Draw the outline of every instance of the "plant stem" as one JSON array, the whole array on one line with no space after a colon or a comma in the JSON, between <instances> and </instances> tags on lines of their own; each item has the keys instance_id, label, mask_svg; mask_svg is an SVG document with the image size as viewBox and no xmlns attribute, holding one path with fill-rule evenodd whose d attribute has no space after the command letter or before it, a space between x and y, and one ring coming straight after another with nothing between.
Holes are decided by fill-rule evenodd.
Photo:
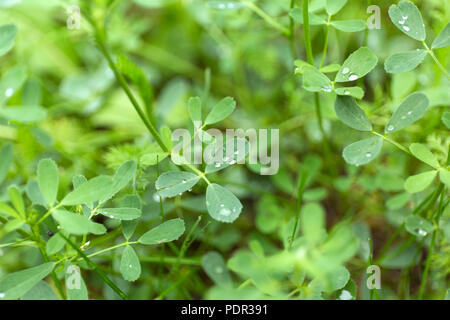
<instances>
[{"instance_id":1,"label":"plant stem","mask_svg":"<svg viewBox=\"0 0 450 320\"><path fill-rule=\"evenodd\" d=\"M326 56L328 47L329 35L330 23L331 19L331 15L328 15L328 20L326 24L325 36L324 45L322 56L319 68L321 68L323 65L325 61Z\"/></svg>"},{"instance_id":2,"label":"plant stem","mask_svg":"<svg viewBox=\"0 0 450 320\"><path fill-rule=\"evenodd\" d=\"M427 258L424 271L423 271L421 283L418 296L418 300L422 300L423 296L423 295L427 281L429 271L431 263L431 260L435 244L437 232L435 229L432 235L432 238Z\"/></svg>"},{"instance_id":3,"label":"plant stem","mask_svg":"<svg viewBox=\"0 0 450 320\"><path fill-rule=\"evenodd\" d=\"M290 35L290 31L279 23L260 8L253 3L253 2L246 0L239 0L243 3L251 10L254 12L263 19L270 25L281 32L282 33L287 37L291 36Z\"/></svg>"},{"instance_id":4,"label":"plant stem","mask_svg":"<svg viewBox=\"0 0 450 320\"><path fill-rule=\"evenodd\" d=\"M297 190L297 206L295 219L294 226L289 242L288 249L291 249L293 243L295 239L295 237L297 233L298 225L300 214L302 204L303 196L306 185L308 175L306 171L302 170L300 174L299 182Z\"/></svg>"},{"instance_id":5,"label":"plant stem","mask_svg":"<svg viewBox=\"0 0 450 320\"><path fill-rule=\"evenodd\" d=\"M449 80L450 78L450 76L446 69L443 67L435 55L432 49L428 47L428 45L424 42L426 41L422 41L423 44L427 51L433 59L439 68Z\"/></svg>"},{"instance_id":6,"label":"plant stem","mask_svg":"<svg viewBox=\"0 0 450 320\"><path fill-rule=\"evenodd\" d=\"M304 34L304 38L305 46L306 50L307 60L309 64L314 65L314 60L312 50L310 34L309 15L309 0L303 0L303 18Z\"/></svg>"},{"instance_id":7,"label":"plant stem","mask_svg":"<svg viewBox=\"0 0 450 320\"><path fill-rule=\"evenodd\" d=\"M382 138L384 140L390 143L406 153L411 156L413 156L411 152L405 147L395 141L384 135L379 134L378 132L372 131L371 130L371 134L375 135Z\"/></svg>"},{"instance_id":8,"label":"plant stem","mask_svg":"<svg viewBox=\"0 0 450 320\"><path fill-rule=\"evenodd\" d=\"M291 51L292 56L295 61L296 57L296 53L295 38L295 28L294 30L295 24L294 20L289 14L289 40ZM292 10L293 9L295 4L295 0L291 0L290 3L290 10Z\"/></svg>"}]
</instances>

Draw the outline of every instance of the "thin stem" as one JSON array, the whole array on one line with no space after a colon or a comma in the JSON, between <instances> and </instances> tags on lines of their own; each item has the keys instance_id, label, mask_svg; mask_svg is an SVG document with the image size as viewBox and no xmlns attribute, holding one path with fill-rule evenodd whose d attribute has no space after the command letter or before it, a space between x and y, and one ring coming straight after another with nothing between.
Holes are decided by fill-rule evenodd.
<instances>
[{"instance_id":1,"label":"thin stem","mask_svg":"<svg viewBox=\"0 0 450 320\"><path fill-rule=\"evenodd\" d=\"M297 190L297 206L295 219L294 223L294 227L290 239L288 247L290 250L295 239L295 237L297 233L298 225L300 214L302 204L303 196L306 185L308 175L306 171L302 170L301 174L300 175L299 182Z\"/></svg>"},{"instance_id":2,"label":"thin stem","mask_svg":"<svg viewBox=\"0 0 450 320\"><path fill-rule=\"evenodd\" d=\"M324 42L324 46L321 60L319 68L321 68L323 65L324 64L327 52L329 39L329 31L330 27L331 15L329 15L328 18L328 20L326 24L325 37Z\"/></svg>"},{"instance_id":3,"label":"thin stem","mask_svg":"<svg viewBox=\"0 0 450 320\"><path fill-rule=\"evenodd\" d=\"M296 55L295 38L295 28L294 30L295 24L294 19L289 14L289 41L292 55L293 59L296 59ZM295 0L291 0L290 3L290 10L292 10L293 9L295 4Z\"/></svg>"},{"instance_id":4,"label":"thin stem","mask_svg":"<svg viewBox=\"0 0 450 320\"><path fill-rule=\"evenodd\" d=\"M288 37L290 36L290 30L280 24L279 23L260 8L252 2L247 0L239 0L243 3L251 10L254 12L263 19L270 25L281 32L284 35Z\"/></svg>"},{"instance_id":5,"label":"thin stem","mask_svg":"<svg viewBox=\"0 0 450 320\"><path fill-rule=\"evenodd\" d=\"M185 281L191 273L191 271L189 271L176 282L171 286L168 288L155 298L155 300L161 300L169 293L178 287L181 283Z\"/></svg>"},{"instance_id":6,"label":"thin stem","mask_svg":"<svg viewBox=\"0 0 450 320\"><path fill-rule=\"evenodd\" d=\"M423 44L427 51L433 59L439 68L449 80L450 78L450 76L446 69L443 67L435 55L432 49L428 47L428 45L424 42L426 41L422 41Z\"/></svg>"},{"instance_id":7,"label":"thin stem","mask_svg":"<svg viewBox=\"0 0 450 320\"><path fill-rule=\"evenodd\" d=\"M125 246L136 244L140 243L137 241L134 242L126 242L110 247L96 252L88 255L86 256L89 258L99 255L104 254L102 253L108 252L115 249Z\"/></svg>"},{"instance_id":8,"label":"thin stem","mask_svg":"<svg viewBox=\"0 0 450 320\"><path fill-rule=\"evenodd\" d=\"M46 218L52 214L52 212L62 206L62 204L61 203L56 206L49 209L45 215L44 213L44 216L35 224L38 225L43 222Z\"/></svg>"},{"instance_id":9,"label":"thin stem","mask_svg":"<svg viewBox=\"0 0 450 320\"><path fill-rule=\"evenodd\" d=\"M312 65L314 65L314 60L312 50L310 34L309 15L309 0L303 0L303 16L304 36L305 47L306 49L307 61Z\"/></svg>"},{"instance_id":10,"label":"thin stem","mask_svg":"<svg viewBox=\"0 0 450 320\"><path fill-rule=\"evenodd\" d=\"M379 134L378 132L372 131L371 130L371 134L381 137L384 140L390 143L406 153L411 156L413 156L411 152L405 147L395 141L384 135Z\"/></svg>"},{"instance_id":11,"label":"thin stem","mask_svg":"<svg viewBox=\"0 0 450 320\"><path fill-rule=\"evenodd\" d=\"M418 300L422 300L423 296L423 295L427 281L429 271L431 263L431 260L435 244L437 232L435 229L432 235L432 238L427 258L424 270L422 276L422 278L418 296Z\"/></svg>"}]
</instances>

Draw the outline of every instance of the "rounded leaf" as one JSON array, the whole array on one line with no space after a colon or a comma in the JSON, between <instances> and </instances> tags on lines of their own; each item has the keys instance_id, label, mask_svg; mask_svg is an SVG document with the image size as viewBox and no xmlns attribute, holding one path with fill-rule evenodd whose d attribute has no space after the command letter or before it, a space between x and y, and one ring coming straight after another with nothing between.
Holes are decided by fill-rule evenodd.
<instances>
[{"instance_id":1,"label":"rounded leaf","mask_svg":"<svg viewBox=\"0 0 450 320\"><path fill-rule=\"evenodd\" d=\"M415 69L418 65L422 63L427 54L427 51L422 49L415 50L401 53L395 54L391 56L386 60L384 65L386 72L391 73L398 73L410 71Z\"/></svg>"},{"instance_id":2,"label":"rounded leaf","mask_svg":"<svg viewBox=\"0 0 450 320\"><path fill-rule=\"evenodd\" d=\"M355 81L360 78L364 76L374 69L378 62L378 58L368 47L363 47L352 53L352 54L347 58L337 74L335 81L338 82L344 82Z\"/></svg>"},{"instance_id":3,"label":"rounded leaf","mask_svg":"<svg viewBox=\"0 0 450 320\"><path fill-rule=\"evenodd\" d=\"M178 219L174 219L166 221L142 235L138 241L143 244L150 245L155 244L159 244L169 242L176 240L184 233L185 229L185 225L182 219L176 218Z\"/></svg>"},{"instance_id":4,"label":"rounded leaf","mask_svg":"<svg viewBox=\"0 0 450 320\"><path fill-rule=\"evenodd\" d=\"M243 208L241 203L237 197L233 193L228 190L217 184L212 184L208 186L206 193L206 203L208 212L212 218L216 220L221 222L230 223L236 220L239 216Z\"/></svg>"},{"instance_id":5,"label":"rounded leaf","mask_svg":"<svg viewBox=\"0 0 450 320\"><path fill-rule=\"evenodd\" d=\"M423 115L427 109L429 105L429 100L425 94L421 93L413 93L405 99L405 100L397 109L388 123L385 128L385 133L392 133L400 130L406 127L420 119Z\"/></svg>"},{"instance_id":6,"label":"rounded leaf","mask_svg":"<svg viewBox=\"0 0 450 320\"><path fill-rule=\"evenodd\" d=\"M346 162L350 164L358 166L366 164L370 162L377 157L381 150L383 143L382 139L377 137L373 137L356 142L346 147L343 152L343 156Z\"/></svg>"},{"instance_id":7,"label":"rounded leaf","mask_svg":"<svg viewBox=\"0 0 450 320\"><path fill-rule=\"evenodd\" d=\"M198 175L188 172L181 171L177 172L167 172L162 174L157 180L155 186L160 196L165 197L173 197L181 194L186 191L191 189L192 187L196 185L200 178Z\"/></svg>"},{"instance_id":8,"label":"rounded leaf","mask_svg":"<svg viewBox=\"0 0 450 320\"><path fill-rule=\"evenodd\" d=\"M416 40L421 41L425 40L426 36L425 28L421 13L416 6L412 2L408 1L400 1L398 5L394 5L390 6L389 11L389 15L393 23L397 28L410 37Z\"/></svg>"},{"instance_id":9,"label":"rounded leaf","mask_svg":"<svg viewBox=\"0 0 450 320\"><path fill-rule=\"evenodd\" d=\"M432 182L435 178L437 174L437 171L429 171L423 173L408 177L406 181L404 186L406 190L410 193L417 193L422 191L426 189Z\"/></svg>"},{"instance_id":10,"label":"rounded leaf","mask_svg":"<svg viewBox=\"0 0 450 320\"><path fill-rule=\"evenodd\" d=\"M140 277L141 273L141 266L139 258L134 249L130 246L126 246L122 253L121 261L120 266L120 271L124 279L131 282L136 280Z\"/></svg>"},{"instance_id":11,"label":"rounded leaf","mask_svg":"<svg viewBox=\"0 0 450 320\"><path fill-rule=\"evenodd\" d=\"M356 130L363 131L372 131L372 125L366 115L364 111L357 105L355 101L352 97L342 96L337 96L335 103L335 110L336 114L341 121L348 126Z\"/></svg>"}]
</instances>

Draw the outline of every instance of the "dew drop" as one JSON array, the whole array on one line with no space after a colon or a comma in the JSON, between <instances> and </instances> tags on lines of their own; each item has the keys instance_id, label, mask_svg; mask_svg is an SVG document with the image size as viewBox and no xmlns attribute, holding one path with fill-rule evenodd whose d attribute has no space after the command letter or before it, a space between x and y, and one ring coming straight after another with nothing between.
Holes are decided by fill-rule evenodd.
<instances>
[{"instance_id":1,"label":"dew drop","mask_svg":"<svg viewBox=\"0 0 450 320\"><path fill-rule=\"evenodd\" d=\"M426 236L427 234L427 232L426 231L421 229L417 229L416 231L418 234L418 235L422 236Z\"/></svg>"},{"instance_id":2,"label":"dew drop","mask_svg":"<svg viewBox=\"0 0 450 320\"><path fill-rule=\"evenodd\" d=\"M156 202L160 202L161 197L156 193L154 193L153 198L154 201Z\"/></svg>"},{"instance_id":3,"label":"dew drop","mask_svg":"<svg viewBox=\"0 0 450 320\"><path fill-rule=\"evenodd\" d=\"M233 165L237 162L235 160L231 160L229 163L231 165Z\"/></svg>"},{"instance_id":4,"label":"dew drop","mask_svg":"<svg viewBox=\"0 0 450 320\"><path fill-rule=\"evenodd\" d=\"M223 268L219 266L218 266L215 268L215 272L219 274L223 273Z\"/></svg>"},{"instance_id":5,"label":"dew drop","mask_svg":"<svg viewBox=\"0 0 450 320\"><path fill-rule=\"evenodd\" d=\"M223 208L224 206L224 204L219 204L221 205L219 206Z\"/></svg>"},{"instance_id":6,"label":"dew drop","mask_svg":"<svg viewBox=\"0 0 450 320\"><path fill-rule=\"evenodd\" d=\"M182 182L184 184L187 182L186 179L183 179Z\"/></svg>"},{"instance_id":7,"label":"dew drop","mask_svg":"<svg viewBox=\"0 0 450 320\"><path fill-rule=\"evenodd\" d=\"M393 125L389 125L387 128L387 132L388 130L389 132L394 130L394 126Z\"/></svg>"},{"instance_id":8,"label":"dew drop","mask_svg":"<svg viewBox=\"0 0 450 320\"><path fill-rule=\"evenodd\" d=\"M331 87L324 87L323 86L322 91L327 92L332 92L332 91Z\"/></svg>"},{"instance_id":9,"label":"dew drop","mask_svg":"<svg viewBox=\"0 0 450 320\"><path fill-rule=\"evenodd\" d=\"M222 165L220 163L216 163L215 166L215 168L218 168Z\"/></svg>"},{"instance_id":10,"label":"dew drop","mask_svg":"<svg viewBox=\"0 0 450 320\"><path fill-rule=\"evenodd\" d=\"M403 26L403 30L406 30L404 31L409 32L410 30L411 29L407 26Z\"/></svg>"},{"instance_id":11,"label":"dew drop","mask_svg":"<svg viewBox=\"0 0 450 320\"><path fill-rule=\"evenodd\" d=\"M404 20L402 20L398 22L401 26L402 25L407 21Z\"/></svg>"},{"instance_id":12,"label":"dew drop","mask_svg":"<svg viewBox=\"0 0 450 320\"><path fill-rule=\"evenodd\" d=\"M7 88L9 89L6 89L5 94L6 97L8 98L12 96L14 92L15 91L11 88Z\"/></svg>"},{"instance_id":13,"label":"dew drop","mask_svg":"<svg viewBox=\"0 0 450 320\"><path fill-rule=\"evenodd\" d=\"M349 90L345 90L344 93L346 95L350 95L350 91Z\"/></svg>"},{"instance_id":14,"label":"dew drop","mask_svg":"<svg viewBox=\"0 0 450 320\"><path fill-rule=\"evenodd\" d=\"M358 76L353 74L351 75L350 75L349 79L350 81L354 81L358 79Z\"/></svg>"},{"instance_id":15,"label":"dew drop","mask_svg":"<svg viewBox=\"0 0 450 320\"><path fill-rule=\"evenodd\" d=\"M346 67L344 69L343 67L342 74L344 74L344 75L349 73L350 71L350 69Z\"/></svg>"},{"instance_id":16,"label":"dew drop","mask_svg":"<svg viewBox=\"0 0 450 320\"><path fill-rule=\"evenodd\" d=\"M224 216L228 216L232 213L231 212L230 210L226 208L222 208L219 212L220 215Z\"/></svg>"},{"instance_id":17,"label":"dew drop","mask_svg":"<svg viewBox=\"0 0 450 320\"><path fill-rule=\"evenodd\" d=\"M339 297L340 300L351 300L353 296L352 295L349 291L345 290L342 290L342 291Z\"/></svg>"},{"instance_id":18,"label":"dew drop","mask_svg":"<svg viewBox=\"0 0 450 320\"><path fill-rule=\"evenodd\" d=\"M132 265L130 263L129 268L132 268Z\"/></svg>"},{"instance_id":19,"label":"dew drop","mask_svg":"<svg viewBox=\"0 0 450 320\"><path fill-rule=\"evenodd\" d=\"M411 115L412 113L412 111L410 111L406 114Z\"/></svg>"},{"instance_id":20,"label":"dew drop","mask_svg":"<svg viewBox=\"0 0 450 320\"><path fill-rule=\"evenodd\" d=\"M0 293L0 299L3 299L5 297L5 293Z\"/></svg>"},{"instance_id":21,"label":"dew drop","mask_svg":"<svg viewBox=\"0 0 450 320\"><path fill-rule=\"evenodd\" d=\"M366 155L367 159L368 158L372 157L372 153L371 152L367 152Z\"/></svg>"},{"instance_id":22,"label":"dew drop","mask_svg":"<svg viewBox=\"0 0 450 320\"><path fill-rule=\"evenodd\" d=\"M407 20L408 18L408 16L402 16L403 21L404 20Z\"/></svg>"}]
</instances>

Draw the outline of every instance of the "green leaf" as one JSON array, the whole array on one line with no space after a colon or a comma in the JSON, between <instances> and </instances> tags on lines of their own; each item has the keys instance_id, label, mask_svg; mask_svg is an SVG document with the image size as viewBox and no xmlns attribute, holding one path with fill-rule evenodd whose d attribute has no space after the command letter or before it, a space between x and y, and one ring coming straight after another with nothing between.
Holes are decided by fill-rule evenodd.
<instances>
[{"instance_id":1,"label":"green leaf","mask_svg":"<svg viewBox=\"0 0 450 320\"><path fill-rule=\"evenodd\" d=\"M417 193L422 191L426 189L432 182L435 178L437 174L437 171L428 171L423 173L408 177L406 181L404 186L406 190L410 193Z\"/></svg>"},{"instance_id":2,"label":"green leaf","mask_svg":"<svg viewBox=\"0 0 450 320\"><path fill-rule=\"evenodd\" d=\"M305 238L309 245L313 246L319 243L323 236L323 232L325 225L325 214L323 208L318 204L313 202L307 204L301 209L300 218L300 224L302 232Z\"/></svg>"},{"instance_id":3,"label":"green leaf","mask_svg":"<svg viewBox=\"0 0 450 320\"><path fill-rule=\"evenodd\" d=\"M156 181L155 186L160 196L165 197L173 197L179 195L184 192L191 189L192 187L196 185L200 178L198 175L188 172L178 171L180 172L167 172L162 174Z\"/></svg>"},{"instance_id":4,"label":"green leaf","mask_svg":"<svg viewBox=\"0 0 450 320\"><path fill-rule=\"evenodd\" d=\"M12 300L20 298L30 290L36 285L52 271L55 265L54 263L50 262L31 268L12 273L5 276L0 279L0 293L2 293L0 300Z\"/></svg>"},{"instance_id":5,"label":"green leaf","mask_svg":"<svg viewBox=\"0 0 450 320\"><path fill-rule=\"evenodd\" d=\"M0 213L2 213L15 218L20 219L20 216L13 208L6 204L2 202L0 202Z\"/></svg>"},{"instance_id":6,"label":"green leaf","mask_svg":"<svg viewBox=\"0 0 450 320\"><path fill-rule=\"evenodd\" d=\"M0 56L2 56L9 52L12 49L14 45L14 41L16 37L18 30L16 26L12 24L7 24L0 26Z\"/></svg>"},{"instance_id":7,"label":"green leaf","mask_svg":"<svg viewBox=\"0 0 450 320\"><path fill-rule=\"evenodd\" d=\"M300 8L295 8L291 10L290 10L289 14L294 20L295 21L300 23L303 24L303 10ZM320 16L317 15L313 13L309 12L309 24L312 25L322 25L326 24L326 20Z\"/></svg>"},{"instance_id":8,"label":"green leaf","mask_svg":"<svg viewBox=\"0 0 450 320\"><path fill-rule=\"evenodd\" d=\"M384 65L386 72L391 73L396 73L407 72L415 69L418 65L422 63L427 54L427 50L417 49L418 50L409 51L395 54L391 56L386 60Z\"/></svg>"},{"instance_id":9,"label":"green leaf","mask_svg":"<svg viewBox=\"0 0 450 320\"><path fill-rule=\"evenodd\" d=\"M161 136L161 137L163 141L167 147L169 151L171 151L173 147L172 134L172 133L171 129L167 126L162 126L160 130Z\"/></svg>"},{"instance_id":10,"label":"green leaf","mask_svg":"<svg viewBox=\"0 0 450 320\"><path fill-rule=\"evenodd\" d=\"M31 179L29 179L25 190L28 197L32 202L33 204L37 204L42 206L45 207L47 206L47 202L44 198L41 191L38 183L37 180Z\"/></svg>"},{"instance_id":11,"label":"green leaf","mask_svg":"<svg viewBox=\"0 0 450 320\"><path fill-rule=\"evenodd\" d=\"M442 121L449 130L450 128L450 112L444 112L441 119Z\"/></svg>"},{"instance_id":12,"label":"green leaf","mask_svg":"<svg viewBox=\"0 0 450 320\"><path fill-rule=\"evenodd\" d=\"M5 75L2 78L0 82L0 105L3 104L11 97L21 88L25 81L27 77L27 73L25 68L21 66L15 66L7 71ZM27 116L25 115L22 117L27 118ZM15 119L10 119L13 120Z\"/></svg>"},{"instance_id":13,"label":"green leaf","mask_svg":"<svg viewBox=\"0 0 450 320\"><path fill-rule=\"evenodd\" d=\"M13 160L13 147L11 143L5 143L0 149L0 155L1 153L0 162L0 185L4 180L8 172Z\"/></svg>"},{"instance_id":14,"label":"green leaf","mask_svg":"<svg viewBox=\"0 0 450 320\"><path fill-rule=\"evenodd\" d=\"M49 285L44 281L39 281L34 287L25 294L22 296L21 300L59 300L58 297L50 285Z\"/></svg>"},{"instance_id":15,"label":"green leaf","mask_svg":"<svg viewBox=\"0 0 450 320\"><path fill-rule=\"evenodd\" d=\"M333 27L341 31L346 32L357 32L362 31L366 29L366 22L361 20L343 20L341 21L332 21L331 24Z\"/></svg>"},{"instance_id":16,"label":"green leaf","mask_svg":"<svg viewBox=\"0 0 450 320\"><path fill-rule=\"evenodd\" d=\"M355 100L351 97L341 96L337 96L335 103L335 110L336 114L341 121L348 126L356 130L363 131L372 131L372 125L366 115L364 111L356 104Z\"/></svg>"},{"instance_id":17,"label":"green leaf","mask_svg":"<svg viewBox=\"0 0 450 320\"><path fill-rule=\"evenodd\" d=\"M346 5L347 1L348 0L327 0L325 8L326 8L326 12L330 15L334 15L337 13Z\"/></svg>"},{"instance_id":18,"label":"green leaf","mask_svg":"<svg viewBox=\"0 0 450 320\"><path fill-rule=\"evenodd\" d=\"M443 183L449 188L450 188L450 172L447 170L442 168L442 169L439 170L440 180Z\"/></svg>"},{"instance_id":19,"label":"green leaf","mask_svg":"<svg viewBox=\"0 0 450 320\"><path fill-rule=\"evenodd\" d=\"M66 243L64 239L60 236L59 232L55 234L47 241L46 248L46 252L49 254L47 255L52 255L58 252L64 247Z\"/></svg>"},{"instance_id":20,"label":"green leaf","mask_svg":"<svg viewBox=\"0 0 450 320\"><path fill-rule=\"evenodd\" d=\"M98 176L82 184L76 189L67 195L62 201L62 205L67 206L82 204L88 204L107 198L111 194L111 190L113 183L113 178L106 176Z\"/></svg>"},{"instance_id":21,"label":"green leaf","mask_svg":"<svg viewBox=\"0 0 450 320\"><path fill-rule=\"evenodd\" d=\"M406 192L402 193L401 193L389 199L386 203L387 208L391 210L396 210L402 208L411 198L411 194Z\"/></svg>"},{"instance_id":22,"label":"green leaf","mask_svg":"<svg viewBox=\"0 0 450 320\"><path fill-rule=\"evenodd\" d=\"M421 93L413 93L405 99L405 100L397 109L388 123L385 128L385 133L391 133L396 132L406 127L420 119L423 115L427 109L429 105L429 100L425 94Z\"/></svg>"},{"instance_id":23,"label":"green leaf","mask_svg":"<svg viewBox=\"0 0 450 320\"><path fill-rule=\"evenodd\" d=\"M190 117L193 122L202 120L201 113L202 115L201 99L198 97L193 97L189 99L188 104L188 110Z\"/></svg>"},{"instance_id":24,"label":"green leaf","mask_svg":"<svg viewBox=\"0 0 450 320\"><path fill-rule=\"evenodd\" d=\"M98 223L93 222L83 215L77 214L64 210L55 210L52 214L53 218L61 225L62 229L66 231L71 234L78 235L84 235L90 233L96 234L97 235L106 233L106 228L102 225Z\"/></svg>"},{"instance_id":25,"label":"green leaf","mask_svg":"<svg viewBox=\"0 0 450 320\"><path fill-rule=\"evenodd\" d=\"M362 47L356 51L351 54L344 62L336 76L335 82L345 82L354 81L364 76L374 69L378 62L378 58L370 49L366 47Z\"/></svg>"},{"instance_id":26,"label":"green leaf","mask_svg":"<svg viewBox=\"0 0 450 320\"><path fill-rule=\"evenodd\" d=\"M120 271L124 279L132 282L136 280L140 277L141 273L141 267L139 259L134 249L130 246L126 246L122 253L121 263L120 264Z\"/></svg>"},{"instance_id":27,"label":"green leaf","mask_svg":"<svg viewBox=\"0 0 450 320\"><path fill-rule=\"evenodd\" d=\"M373 137L356 142L346 147L343 152L343 156L346 162L350 164L358 166L366 164L370 162L377 157L381 150L383 143L382 139L377 137Z\"/></svg>"},{"instance_id":28,"label":"green leaf","mask_svg":"<svg viewBox=\"0 0 450 320\"><path fill-rule=\"evenodd\" d=\"M308 91L313 92L317 92L322 91L330 93L332 92L332 87L330 79L325 75L319 71L315 67L309 66L303 66L303 87Z\"/></svg>"},{"instance_id":29,"label":"green leaf","mask_svg":"<svg viewBox=\"0 0 450 320\"><path fill-rule=\"evenodd\" d=\"M152 144L150 148L151 152L142 156L140 159L140 165L143 166L148 166L155 165L162 162L168 155L168 153L163 151L159 145L155 143L153 144Z\"/></svg>"},{"instance_id":30,"label":"green leaf","mask_svg":"<svg viewBox=\"0 0 450 320\"><path fill-rule=\"evenodd\" d=\"M362 88L358 87L345 87L341 88L336 88L335 91L337 95L346 96L351 96L357 99L362 99L364 96L364 91Z\"/></svg>"},{"instance_id":31,"label":"green leaf","mask_svg":"<svg viewBox=\"0 0 450 320\"><path fill-rule=\"evenodd\" d=\"M25 124L33 123L41 121L45 119L47 115L47 111L39 106L20 106L18 107L4 107L0 109L0 116L10 121L13 121Z\"/></svg>"},{"instance_id":32,"label":"green leaf","mask_svg":"<svg viewBox=\"0 0 450 320\"><path fill-rule=\"evenodd\" d=\"M434 227L432 223L424 219L417 215L409 215L405 220L405 227L408 232L416 236L423 237L434 230Z\"/></svg>"},{"instance_id":33,"label":"green leaf","mask_svg":"<svg viewBox=\"0 0 450 320\"><path fill-rule=\"evenodd\" d=\"M204 124L207 125L213 124L221 121L228 117L234 110L236 106L236 103L234 99L230 97L226 97L216 104L207 116Z\"/></svg>"},{"instance_id":34,"label":"green leaf","mask_svg":"<svg viewBox=\"0 0 450 320\"><path fill-rule=\"evenodd\" d=\"M323 73L333 73L339 71L339 70L341 66L338 64L332 64L320 68L319 71Z\"/></svg>"},{"instance_id":35,"label":"green leaf","mask_svg":"<svg viewBox=\"0 0 450 320\"><path fill-rule=\"evenodd\" d=\"M138 218L141 217L141 210L134 208L102 208L97 210L97 212L108 217L113 219L124 220L133 220Z\"/></svg>"},{"instance_id":36,"label":"green leaf","mask_svg":"<svg viewBox=\"0 0 450 320\"><path fill-rule=\"evenodd\" d=\"M185 229L185 225L182 219L176 218L178 219L173 219L162 223L158 226L150 230L140 237L138 241L143 244L148 245L159 244L169 242L176 240L184 233Z\"/></svg>"},{"instance_id":37,"label":"green leaf","mask_svg":"<svg viewBox=\"0 0 450 320\"><path fill-rule=\"evenodd\" d=\"M450 24L449 22L435 39L432 44L432 49L436 49L443 48L449 46L450 46Z\"/></svg>"},{"instance_id":38,"label":"green leaf","mask_svg":"<svg viewBox=\"0 0 450 320\"><path fill-rule=\"evenodd\" d=\"M425 28L421 13L418 9L412 2L408 1L400 1L398 5L391 5L389 9L389 15L393 23L397 28L410 37L416 40L421 41L426 40L426 35Z\"/></svg>"},{"instance_id":39,"label":"green leaf","mask_svg":"<svg viewBox=\"0 0 450 320\"><path fill-rule=\"evenodd\" d=\"M122 227L122 232L125 238L129 240L134 233L137 226L139 220L137 219L135 220L123 220L121 221ZM124 197L121 203L122 206L125 207L134 208L140 210L138 211L142 211L142 207L141 200L137 194L132 194L134 195L128 195Z\"/></svg>"},{"instance_id":40,"label":"green leaf","mask_svg":"<svg viewBox=\"0 0 450 320\"><path fill-rule=\"evenodd\" d=\"M307 62L299 59L294 61L294 65L296 66L295 73L295 74L300 75L302 75L304 67L309 66L309 67L313 67L312 65Z\"/></svg>"},{"instance_id":41,"label":"green leaf","mask_svg":"<svg viewBox=\"0 0 450 320\"><path fill-rule=\"evenodd\" d=\"M411 152L416 158L429 165L435 168L439 168L440 166L438 161L436 157L425 145L417 143L412 143L409 148Z\"/></svg>"},{"instance_id":42,"label":"green leaf","mask_svg":"<svg viewBox=\"0 0 450 320\"><path fill-rule=\"evenodd\" d=\"M206 193L206 203L208 212L212 218L218 221L223 222L230 223L236 220L239 216L242 210L242 205L238 198L232 193L219 185L215 184L210 184L212 185L208 185Z\"/></svg>"},{"instance_id":43,"label":"green leaf","mask_svg":"<svg viewBox=\"0 0 450 320\"><path fill-rule=\"evenodd\" d=\"M85 282L82 277L81 272L79 267L70 263L66 263L65 270L64 275L65 273L65 279L67 298L70 300L88 300L88 291Z\"/></svg>"},{"instance_id":44,"label":"green leaf","mask_svg":"<svg viewBox=\"0 0 450 320\"><path fill-rule=\"evenodd\" d=\"M11 185L8 189L8 193L11 201L14 207L19 214L24 218L26 217L24 201L20 190L19 190L17 186L13 185Z\"/></svg>"},{"instance_id":45,"label":"green leaf","mask_svg":"<svg viewBox=\"0 0 450 320\"><path fill-rule=\"evenodd\" d=\"M126 186L129 182L133 180L136 174L137 166L135 161L129 160L131 161L127 161L120 166L112 178L112 184L110 187L111 191L106 197L99 199L103 202L111 198Z\"/></svg>"},{"instance_id":46,"label":"green leaf","mask_svg":"<svg viewBox=\"0 0 450 320\"><path fill-rule=\"evenodd\" d=\"M47 203L50 207L55 203L57 195L59 182L58 168L56 164L53 160L49 159L44 159L39 162L37 172L38 177L38 181L41 192L45 199Z\"/></svg>"},{"instance_id":47,"label":"green leaf","mask_svg":"<svg viewBox=\"0 0 450 320\"><path fill-rule=\"evenodd\" d=\"M232 285L232 281L225 262L223 258L219 253L214 251L210 251L203 255L201 262L203 268L206 274L213 280L216 285L228 287Z\"/></svg>"}]
</instances>

